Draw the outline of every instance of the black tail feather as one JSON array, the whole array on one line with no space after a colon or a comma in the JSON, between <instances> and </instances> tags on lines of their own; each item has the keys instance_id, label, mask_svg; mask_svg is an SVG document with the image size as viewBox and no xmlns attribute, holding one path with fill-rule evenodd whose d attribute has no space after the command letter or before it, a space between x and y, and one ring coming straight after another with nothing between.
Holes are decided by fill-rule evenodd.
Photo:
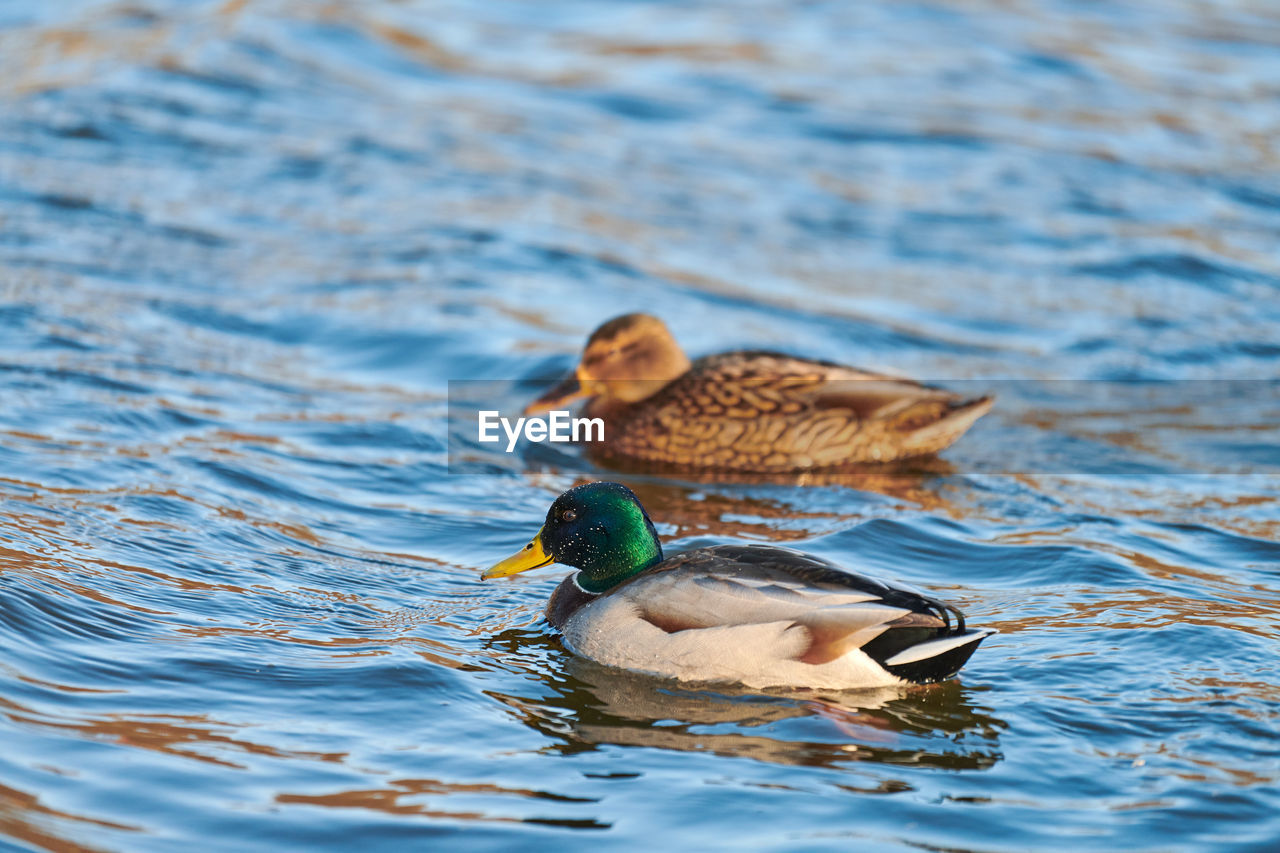
<instances>
[{"instance_id":1,"label":"black tail feather","mask_svg":"<svg viewBox=\"0 0 1280 853\"><path fill-rule=\"evenodd\" d=\"M896 665L882 664L889 673L905 680L917 683L931 683L946 680L956 675L989 633L974 631L970 641L937 655L917 661Z\"/></svg>"},{"instance_id":2,"label":"black tail feather","mask_svg":"<svg viewBox=\"0 0 1280 853\"><path fill-rule=\"evenodd\" d=\"M908 681L919 683L930 683L950 679L961 669L984 639L994 632L989 630L955 630L921 627L903 627L889 629L862 647L863 651L891 674ZM970 637L968 641L922 659L898 664L889 663L894 658L923 643L966 635Z\"/></svg>"}]
</instances>

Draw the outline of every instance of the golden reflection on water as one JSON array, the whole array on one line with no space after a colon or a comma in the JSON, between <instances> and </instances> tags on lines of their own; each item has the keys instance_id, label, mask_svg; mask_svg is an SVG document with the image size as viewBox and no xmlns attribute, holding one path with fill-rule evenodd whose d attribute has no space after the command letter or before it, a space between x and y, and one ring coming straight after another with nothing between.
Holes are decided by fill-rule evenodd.
<instances>
[{"instance_id":1,"label":"golden reflection on water","mask_svg":"<svg viewBox=\"0 0 1280 853\"><path fill-rule=\"evenodd\" d=\"M607 828L607 824L600 824L590 819L523 818L492 814L482 811L457 811L434 808L427 802L411 801L424 797L462 796L466 797L513 796L528 800L564 803L593 803L595 799L574 797L539 790L505 787L484 783L454 783L431 779L400 779L390 782L387 787L351 790L325 794L279 793L274 800L282 804L295 804L344 809L352 808L373 810L395 815L414 815L451 820L506 823L533 822L579 828Z\"/></svg>"},{"instance_id":2,"label":"golden reflection on water","mask_svg":"<svg viewBox=\"0 0 1280 853\"><path fill-rule=\"evenodd\" d=\"M674 525L673 538L700 535L775 541L787 541L811 538L817 529L826 528L849 517L838 513L806 512L784 502L747 496L734 496L701 490L696 488L650 481L631 481L630 486L653 519L662 525Z\"/></svg>"},{"instance_id":3,"label":"golden reflection on water","mask_svg":"<svg viewBox=\"0 0 1280 853\"><path fill-rule=\"evenodd\" d=\"M69 840L58 833L56 827L58 822L63 821L81 825L130 832L142 831L140 827L106 821L57 810L44 805L38 797L4 785L0 785L0 836L7 836L54 853L88 853L101 849ZM86 834L83 830L75 834Z\"/></svg>"},{"instance_id":4,"label":"golden reflection on water","mask_svg":"<svg viewBox=\"0 0 1280 853\"><path fill-rule=\"evenodd\" d=\"M1077 623L1107 624L1111 628L1155 629L1175 624L1201 624L1242 631L1270 639L1280 639L1280 599L1274 591L1257 585L1242 584L1239 579L1225 575L1220 571L1205 570L1163 561L1143 552L1101 540L1070 535L1069 531L1058 529L1050 531L1025 530L996 537L994 541L1023 545L1071 545L1114 556L1155 580L1195 581L1178 585L1180 589L1213 591L1216 595L1211 599L1179 595L1150 588L1108 589L1106 598L1083 601L1064 601L1070 612L1062 617L1042 617L1006 620L997 623L1011 630L1061 628ZM1136 611L1143 616L1142 620L1116 621L1114 613L1132 613Z\"/></svg>"},{"instance_id":5,"label":"golden reflection on water","mask_svg":"<svg viewBox=\"0 0 1280 853\"><path fill-rule=\"evenodd\" d=\"M1098 514L1170 524L1206 524L1247 537L1280 543L1280 519L1251 517L1247 511L1255 508L1265 510L1280 506L1274 484L1266 478L1236 477L1239 482L1236 492L1256 488L1261 494L1209 494L1197 483L1198 477L1183 477L1176 487L1161 487L1139 482L1127 483L1123 480L1107 489L1105 494L1091 493L1071 478L1039 477L1025 479L1029 486L1050 494L1061 495L1082 508Z\"/></svg>"},{"instance_id":6,"label":"golden reflection on water","mask_svg":"<svg viewBox=\"0 0 1280 853\"><path fill-rule=\"evenodd\" d=\"M1119 759L1134 766L1151 764L1162 758L1175 760L1177 766L1157 768L1154 772L1197 784L1228 784L1242 788L1275 786L1275 775L1267 775L1245 767L1233 767L1218 761L1213 761L1198 757L1186 749L1174 744L1152 741L1142 751L1094 749L1095 754L1108 759ZM1203 772L1187 769L1187 765L1197 768L1202 768Z\"/></svg>"},{"instance_id":7,"label":"golden reflection on water","mask_svg":"<svg viewBox=\"0 0 1280 853\"><path fill-rule=\"evenodd\" d=\"M673 479L659 479L652 470L641 472L622 465L616 468L617 473L575 478L574 485L614 477L630 487L655 522L675 526L674 538L698 535L777 541L801 540L880 515L886 510L928 510L960 517L966 509L952 502L947 492L955 488L941 478L955 470L946 460L930 458L908 466L863 466L849 471L831 470L782 475L746 475L727 472L672 472ZM717 486L783 486L840 487L894 498L899 504L877 507L874 516L868 506L852 512L813 511L794 502L748 494L740 490L720 491Z\"/></svg>"},{"instance_id":8,"label":"golden reflection on water","mask_svg":"<svg viewBox=\"0 0 1280 853\"><path fill-rule=\"evenodd\" d=\"M1078 630L1083 626L1105 626L1107 630L1119 629L1149 631L1183 625L1204 625L1238 631L1269 639L1278 637L1273 623L1280 608L1259 606L1251 602L1233 602L1192 598L1164 593L1152 588L1132 588L1120 590L1108 590L1106 596L1079 601L1064 597L1058 601L1065 612L1058 615L1038 614L1026 617L985 619L983 623L1004 632L1029 631L1045 632Z\"/></svg>"},{"instance_id":9,"label":"golden reflection on water","mask_svg":"<svg viewBox=\"0 0 1280 853\"><path fill-rule=\"evenodd\" d=\"M280 749L224 733L237 730L237 726L201 715L152 714L143 716L114 714L67 719L66 714L54 717L0 696L0 713L16 724L59 732L73 732L85 738L166 754L236 769L245 769L245 765L221 756L238 752L250 755L341 763L346 757L346 753ZM44 682L38 683L65 692L85 692L81 688Z\"/></svg>"},{"instance_id":10,"label":"golden reflection on water","mask_svg":"<svg viewBox=\"0 0 1280 853\"><path fill-rule=\"evenodd\" d=\"M235 769L246 769L246 765L220 756L238 752L267 757L332 762L342 762L347 754L341 752L327 753L297 750L284 750L221 733L234 726L200 715L156 715L145 718L137 718L112 715L104 718L62 722L16 713L9 713L10 718L16 722L57 730L74 732L84 737L199 761Z\"/></svg>"}]
</instances>

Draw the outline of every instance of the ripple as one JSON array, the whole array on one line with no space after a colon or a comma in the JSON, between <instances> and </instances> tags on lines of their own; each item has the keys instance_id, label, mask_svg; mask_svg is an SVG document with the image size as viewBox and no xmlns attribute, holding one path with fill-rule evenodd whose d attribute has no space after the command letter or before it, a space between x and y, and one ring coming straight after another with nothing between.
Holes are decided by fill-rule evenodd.
<instances>
[{"instance_id":1,"label":"ripple","mask_svg":"<svg viewBox=\"0 0 1280 853\"><path fill-rule=\"evenodd\" d=\"M749 15L722 3L518 6L266 3L38 4L20 0L0 20L0 624L0 836L47 849L159 849L213 838L238 849L509 847L590 841L633 847L671 836L689 847L1009 849L1264 849L1277 836L1277 595L1276 282L1277 16L1259 5L1171 3L1147 7L763 3ZM568 654L540 617L559 570L479 585L476 572L527 539L560 489L604 476L633 486L674 548L743 539L784 543L924 588L963 607L973 623L999 628L953 684L884 693L745 692L653 680L592 666ZM513 408L569 365L600 321L631 309L661 313L691 355L748 347L785 350L998 395L996 410L931 465L760 480L610 467L575 448L449 459L448 382L475 379Z\"/></svg>"}]
</instances>

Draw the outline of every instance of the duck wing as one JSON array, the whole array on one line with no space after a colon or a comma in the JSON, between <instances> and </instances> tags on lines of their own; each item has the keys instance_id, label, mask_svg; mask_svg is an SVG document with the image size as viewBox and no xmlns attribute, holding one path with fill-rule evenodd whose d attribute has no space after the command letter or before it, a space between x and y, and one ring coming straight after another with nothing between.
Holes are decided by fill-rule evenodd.
<instances>
[{"instance_id":1,"label":"duck wing","mask_svg":"<svg viewBox=\"0 0 1280 853\"><path fill-rule=\"evenodd\" d=\"M704 357L646 404L633 442L625 435L619 438L619 449L630 455L680 462L703 461L710 464L755 469L821 467L850 462L885 461L936 452L950 444L991 407L991 397L968 399L947 390L823 361L810 360L764 351L743 351Z\"/></svg>"},{"instance_id":2,"label":"duck wing","mask_svg":"<svg viewBox=\"0 0 1280 853\"><path fill-rule=\"evenodd\" d=\"M777 408L790 412L796 403L805 407L850 409L863 419L885 417L919 402L955 402L962 398L957 394L908 379L880 374L827 361L800 358L770 351L752 350L719 354L698 359L678 382L686 382L689 390L700 390L713 393L707 409L717 415L719 408L734 409L744 406L756 412L770 412Z\"/></svg>"},{"instance_id":3,"label":"duck wing","mask_svg":"<svg viewBox=\"0 0 1280 853\"><path fill-rule=\"evenodd\" d=\"M807 640L791 651L798 662L816 665L831 662L857 648L893 675L913 681L937 681L954 675L989 631L968 631L960 611L910 588L851 572L821 558L784 548L761 545L724 545L678 553L609 593L627 598L643 619L668 634L738 626L788 623L803 630Z\"/></svg>"}]
</instances>

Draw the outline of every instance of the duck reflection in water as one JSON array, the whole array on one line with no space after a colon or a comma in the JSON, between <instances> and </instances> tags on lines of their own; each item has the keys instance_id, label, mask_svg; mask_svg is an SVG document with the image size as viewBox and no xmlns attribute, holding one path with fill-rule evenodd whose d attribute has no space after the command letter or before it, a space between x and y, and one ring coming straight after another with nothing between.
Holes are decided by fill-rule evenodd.
<instances>
[{"instance_id":1,"label":"duck reflection in water","mask_svg":"<svg viewBox=\"0 0 1280 853\"><path fill-rule=\"evenodd\" d=\"M620 478L631 488L654 517L675 528L669 535L673 539L702 535L782 542L805 540L881 514L887 499L911 509L960 514L949 498L956 485L946 478L955 469L943 459L922 460L927 466L868 472L815 472L806 474L761 476L702 473L680 475L676 480L639 474ZM851 496L842 491L839 500L817 499L812 491L781 488L800 484L861 493ZM591 482L594 477L576 477L574 486Z\"/></svg>"},{"instance_id":2,"label":"duck reflection in water","mask_svg":"<svg viewBox=\"0 0 1280 853\"><path fill-rule=\"evenodd\" d=\"M1003 758L998 741L1007 724L974 698L978 691L955 682L851 691L753 690L722 685L705 688L603 666L564 652L554 634L513 628L491 638L485 647L508 665L518 661L531 686L520 694L491 691L487 694L507 706L512 716L556 743L556 750L566 753L590 751L606 745L646 747L747 758L777 764L837 768L856 762L976 771L992 767ZM909 789L909 784L885 781L885 792Z\"/></svg>"}]
</instances>

